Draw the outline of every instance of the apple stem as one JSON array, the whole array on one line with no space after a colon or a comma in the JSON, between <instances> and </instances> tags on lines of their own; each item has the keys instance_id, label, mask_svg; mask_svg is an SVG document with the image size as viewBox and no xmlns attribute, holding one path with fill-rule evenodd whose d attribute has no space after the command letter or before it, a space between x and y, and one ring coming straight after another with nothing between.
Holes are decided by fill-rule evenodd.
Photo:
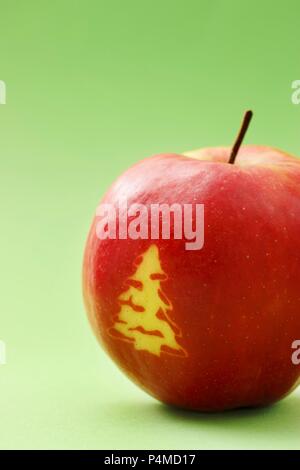
<instances>
[{"instance_id":1,"label":"apple stem","mask_svg":"<svg viewBox=\"0 0 300 470\"><path fill-rule=\"evenodd\" d=\"M238 135L232 149L229 161L227 162L230 164L234 164L237 154L244 138L253 115L253 113L251 110L247 110L244 116L243 122Z\"/></svg>"}]
</instances>

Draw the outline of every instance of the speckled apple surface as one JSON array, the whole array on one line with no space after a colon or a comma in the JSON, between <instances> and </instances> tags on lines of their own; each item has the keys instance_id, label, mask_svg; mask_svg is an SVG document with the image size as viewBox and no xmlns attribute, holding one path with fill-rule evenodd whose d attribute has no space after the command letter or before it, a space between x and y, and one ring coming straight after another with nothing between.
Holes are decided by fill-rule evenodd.
<instances>
[{"instance_id":1,"label":"speckled apple surface","mask_svg":"<svg viewBox=\"0 0 300 470\"><path fill-rule=\"evenodd\" d=\"M63 0L59 3L28 0L16 8L14 4L1 5L0 24L0 79L7 82L7 105L0 105L1 139L1 262L0 337L7 344L7 364L0 367L0 448L207 448L300 448L300 396L299 389L273 407L207 415L173 410L146 395L119 372L95 341L85 316L81 292L81 269L83 248L96 205L115 178L140 159L159 153L180 153L188 149L232 144L244 110L250 107L256 112L245 142L276 147L300 156L300 107L291 103L291 82L300 78L296 57L299 46L299 3L293 0L280 5L268 0L244 5L237 1L204 3L193 0L189 2L154 1L146 8L136 1L110 3Z\"/></svg>"}]
</instances>

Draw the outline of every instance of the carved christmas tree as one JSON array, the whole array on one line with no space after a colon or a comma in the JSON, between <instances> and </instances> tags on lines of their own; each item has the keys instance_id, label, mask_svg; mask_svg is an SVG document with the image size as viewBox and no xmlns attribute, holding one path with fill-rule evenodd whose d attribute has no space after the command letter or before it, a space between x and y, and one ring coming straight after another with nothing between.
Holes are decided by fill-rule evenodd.
<instances>
[{"instance_id":1,"label":"carved christmas tree","mask_svg":"<svg viewBox=\"0 0 300 470\"><path fill-rule=\"evenodd\" d=\"M163 352L174 355L187 356L185 350L178 344L177 339L181 337L181 332L175 323L170 319L169 315L172 311L172 306L170 302L164 294L161 288L161 282L168 278L162 269L160 262L158 249L156 245L151 245L147 251L138 258L137 268L134 274L127 281L128 289L120 295L118 299L120 306L120 310L115 320L114 326L110 329L110 333L114 336L122 340L131 342L137 350L144 350L158 356Z\"/></svg>"}]
</instances>

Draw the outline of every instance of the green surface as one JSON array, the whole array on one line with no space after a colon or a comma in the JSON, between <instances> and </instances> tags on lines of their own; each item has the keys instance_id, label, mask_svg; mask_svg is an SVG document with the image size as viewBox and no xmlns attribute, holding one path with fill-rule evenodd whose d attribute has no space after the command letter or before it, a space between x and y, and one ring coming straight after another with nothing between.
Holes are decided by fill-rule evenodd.
<instances>
[{"instance_id":1,"label":"green surface","mask_svg":"<svg viewBox=\"0 0 300 470\"><path fill-rule=\"evenodd\" d=\"M179 152L203 146L231 144L245 109L250 107L256 112L246 142L272 145L300 155L300 106L291 104L291 82L299 78L299 0L286 1L281 4L271 1L152 1L124 0L105 2L101 0L0 1L0 79L7 83L7 104L0 107L1 165L0 182L1 244L0 338L7 344L7 364L0 367L0 448L300 448L300 391L272 408L207 415L174 411L158 403L140 391L121 374L99 348L90 331L82 304L80 279L83 247L93 212L100 197L116 176L137 160L152 154L167 151Z\"/></svg>"}]
</instances>

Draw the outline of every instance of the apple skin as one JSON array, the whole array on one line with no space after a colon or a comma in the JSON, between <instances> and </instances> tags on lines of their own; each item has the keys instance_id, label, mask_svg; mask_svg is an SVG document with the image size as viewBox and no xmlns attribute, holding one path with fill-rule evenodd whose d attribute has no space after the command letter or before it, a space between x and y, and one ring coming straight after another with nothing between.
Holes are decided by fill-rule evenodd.
<instances>
[{"instance_id":1,"label":"apple skin","mask_svg":"<svg viewBox=\"0 0 300 470\"><path fill-rule=\"evenodd\" d=\"M234 165L228 163L230 148L209 148L183 154L162 154L144 160L129 169L114 183L101 202L115 204L126 197L128 205L135 203L200 203L205 205L205 245L200 251L186 251L184 240L98 240L96 233L97 216L93 221L85 249L83 272L83 289L86 308L95 334L109 355L128 377L150 394L165 403L196 410L213 411L270 404L286 396L299 382L300 368L292 363L292 342L300 338L300 160L274 148L242 145ZM153 243L157 246L162 267L167 276L162 289L172 303L172 318L182 333L179 343L188 354L184 357L162 353L158 356L135 348L132 343L113 337L109 332L119 309L118 298L124 290L124 283L135 271L134 261Z\"/></svg>"}]
</instances>

